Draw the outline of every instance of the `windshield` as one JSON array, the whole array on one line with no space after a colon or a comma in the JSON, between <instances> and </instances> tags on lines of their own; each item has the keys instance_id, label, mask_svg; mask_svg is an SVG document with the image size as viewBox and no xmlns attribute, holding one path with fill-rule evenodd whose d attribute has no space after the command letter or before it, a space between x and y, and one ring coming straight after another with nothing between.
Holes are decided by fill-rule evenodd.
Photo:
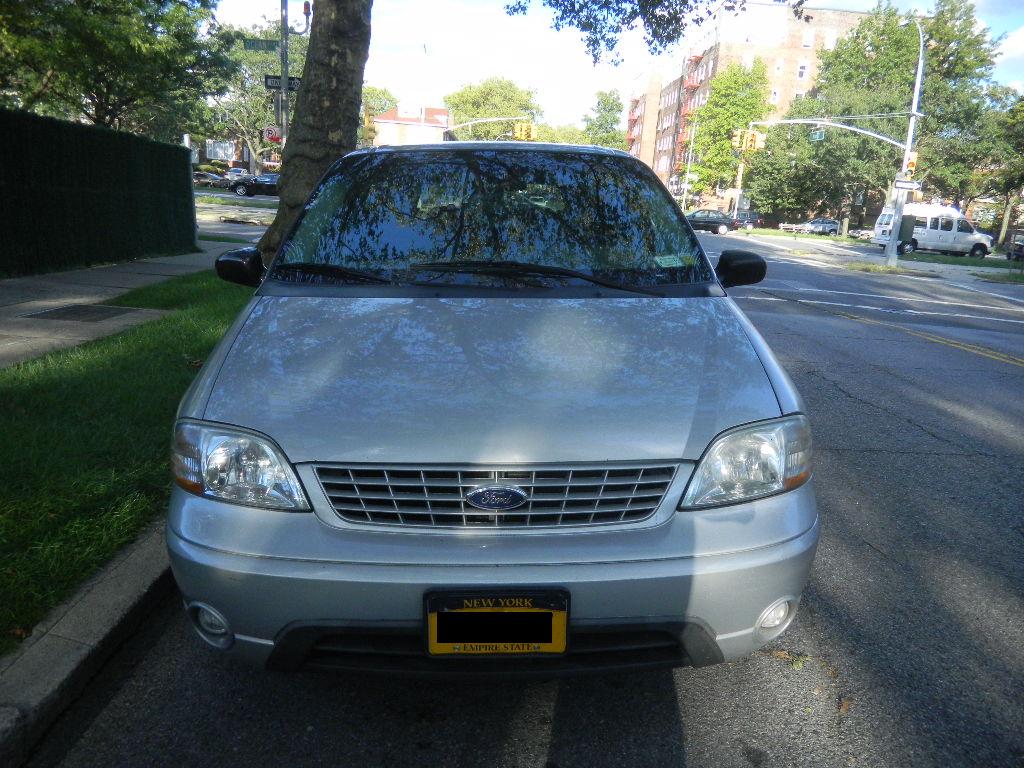
<instances>
[{"instance_id":1,"label":"windshield","mask_svg":"<svg viewBox=\"0 0 1024 768\"><path fill-rule=\"evenodd\" d=\"M480 263L516 262L571 270L625 285L650 285L710 282L713 272L676 206L654 176L644 172L632 160L593 153L468 150L384 153L346 159L326 178L307 206L299 225L282 250L270 277L280 280L324 282L325 270L310 272L287 267L296 264L331 265L383 277L396 283L429 280L430 284L495 282L536 285L573 280L573 276L479 269ZM431 269L431 265L472 262L478 268L458 271Z\"/></svg>"}]
</instances>

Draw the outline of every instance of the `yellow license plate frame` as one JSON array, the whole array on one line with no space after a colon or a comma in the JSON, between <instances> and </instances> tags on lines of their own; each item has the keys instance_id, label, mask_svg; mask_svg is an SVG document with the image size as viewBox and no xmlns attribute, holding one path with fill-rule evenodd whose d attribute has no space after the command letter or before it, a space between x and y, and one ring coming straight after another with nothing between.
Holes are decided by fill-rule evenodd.
<instances>
[{"instance_id":1,"label":"yellow license plate frame","mask_svg":"<svg viewBox=\"0 0 1024 768\"><path fill-rule=\"evenodd\" d=\"M431 656L552 656L564 654L568 646L569 594L560 590L516 590L508 591L465 592L461 591L430 592L425 597L427 653ZM539 614L550 614L550 636L548 641L515 639L504 640L496 638L486 640L439 638L440 623L449 623L448 618L439 614L472 614L481 618L500 616L498 622L504 625L514 624L514 614L532 614L531 620Z\"/></svg>"}]
</instances>

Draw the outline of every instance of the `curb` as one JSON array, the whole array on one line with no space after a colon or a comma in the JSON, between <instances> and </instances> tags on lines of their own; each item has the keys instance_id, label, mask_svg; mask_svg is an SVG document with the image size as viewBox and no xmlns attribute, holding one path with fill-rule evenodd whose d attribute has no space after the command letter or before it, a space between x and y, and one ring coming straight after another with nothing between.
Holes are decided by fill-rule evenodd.
<instances>
[{"instance_id":1,"label":"curb","mask_svg":"<svg viewBox=\"0 0 1024 768\"><path fill-rule=\"evenodd\" d=\"M22 764L51 725L82 692L95 674L119 646L138 626L151 605L170 590L173 584L165 548L163 519L151 525L63 604L52 611L13 654L0 658L0 764L14 768Z\"/></svg>"}]
</instances>

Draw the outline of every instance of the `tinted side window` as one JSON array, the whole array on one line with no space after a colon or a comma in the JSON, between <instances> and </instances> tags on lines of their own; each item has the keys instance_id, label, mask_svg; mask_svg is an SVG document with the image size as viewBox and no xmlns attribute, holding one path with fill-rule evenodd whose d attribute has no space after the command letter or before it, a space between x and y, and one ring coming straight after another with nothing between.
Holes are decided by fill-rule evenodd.
<instances>
[{"instance_id":1,"label":"tinted side window","mask_svg":"<svg viewBox=\"0 0 1024 768\"><path fill-rule=\"evenodd\" d=\"M957 232L972 233L975 231L973 227L970 222L966 219L959 219L957 222Z\"/></svg>"},{"instance_id":2,"label":"tinted side window","mask_svg":"<svg viewBox=\"0 0 1024 768\"><path fill-rule=\"evenodd\" d=\"M939 218L931 218L929 221L929 228L933 230L937 230L939 226Z\"/></svg>"},{"instance_id":3,"label":"tinted side window","mask_svg":"<svg viewBox=\"0 0 1024 768\"><path fill-rule=\"evenodd\" d=\"M943 217L940 221L940 227L941 231L952 231L953 229L954 221L951 219Z\"/></svg>"},{"instance_id":4,"label":"tinted side window","mask_svg":"<svg viewBox=\"0 0 1024 768\"><path fill-rule=\"evenodd\" d=\"M922 217L918 216L920 217L915 217L915 228L926 228L928 221L926 217Z\"/></svg>"}]
</instances>

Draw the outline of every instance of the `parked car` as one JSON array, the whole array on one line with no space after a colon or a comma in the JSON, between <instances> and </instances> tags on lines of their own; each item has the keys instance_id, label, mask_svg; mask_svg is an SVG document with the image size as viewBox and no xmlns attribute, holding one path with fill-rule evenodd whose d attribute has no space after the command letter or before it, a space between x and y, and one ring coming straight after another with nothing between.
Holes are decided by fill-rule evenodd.
<instances>
[{"instance_id":1,"label":"parked car","mask_svg":"<svg viewBox=\"0 0 1024 768\"><path fill-rule=\"evenodd\" d=\"M903 216L905 221L909 216L915 220L911 238L900 242L900 252L907 253L916 250L931 250L959 256L966 255L977 258L984 258L991 250L993 240L991 236L976 231L972 223L956 208L935 204L909 203L904 205ZM890 239L890 230L893 226L894 208L886 207L876 221L874 237L870 241L884 248Z\"/></svg>"},{"instance_id":2,"label":"parked car","mask_svg":"<svg viewBox=\"0 0 1024 768\"><path fill-rule=\"evenodd\" d=\"M251 196L256 194L277 195L278 191L277 185L280 174L274 173L268 173L255 176L248 176L233 182L229 186L230 190L239 196Z\"/></svg>"},{"instance_id":3,"label":"parked car","mask_svg":"<svg viewBox=\"0 0 1024 768\"><path fill-rule=\"evenodd\" d=\"M841 225L838 220L827 218L815 218L803 223L797 231L809 234L836 235L839 233Z\"/></svg>"},{"instance_id":4,"label":"parked car","mask_svg":"<svg viewBox=\"0 0 1024 768\"><path fill-rule=\"evenodd\" d=\"M227 188L230 184L229 180L214 173L199 171L194 171L192 175L194 185L198 187Z\"/></svg>"},{"instance_id":5,"label":"parked car","mask_svg":"<svg viewBox=\"0 0 1024 768\"><path fill-rule=\"evenodd\" d=\"M236 181L251 175L246 168L232 167L225 172L225 176L231 181Z\"/></svg>"},{"instance_id":6,"label":"parked car","mask_svg":"<svg viewBox=\"0 0 1024 768\"><path fill-rule=\"evenodd\" d=\"M180 405L171 451L175 482L166 529L171 564L194 629L213 648L258 665L418 672L546 672L719 662L744 656L778 636L793 621L814 555L820 528L811 481L811 438L803 405L792 383L727 290L763 279L765 260L747 251L724 249L715 269L669 193L646 165L618 150L521 143L451 143L358 150L338 160L322 178L268 269L254 246L226 252L215 262L219 276L257 291L208 359Z\"/></svg>"},{"instance_id":7,"label":"parked car","mask_svg":"<svg viewBox=\"0 0 1024 768\"><path fill-rule=\"evenodd\" d=\"M699 209L685 215L693 229L713 232L721 235L738 228L740 224L738 220L719 211L708 209Z\"/></svg>"},{"instance_id":8,"label":"parked car","mask_svg":"<svg viewBox=\"0 0 1024 768\"><path fill-rule=\"evenodd\" d=\"M750 210L738 211L735 216L738 227L749 229L764 227L765 223L764 217L759 212Z\"/></svg>"}]
</instances>

